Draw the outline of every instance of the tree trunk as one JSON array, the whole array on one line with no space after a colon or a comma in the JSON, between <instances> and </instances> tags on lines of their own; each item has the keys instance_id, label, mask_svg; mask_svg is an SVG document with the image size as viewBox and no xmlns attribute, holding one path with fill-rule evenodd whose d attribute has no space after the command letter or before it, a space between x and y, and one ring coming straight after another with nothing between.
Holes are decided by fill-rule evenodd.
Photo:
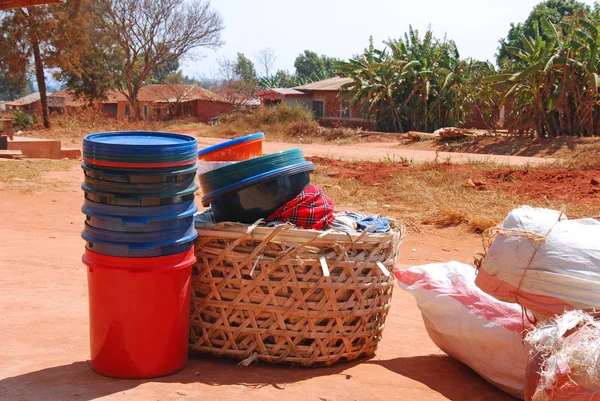
<instances>
[{"instance_id":1,"label":"tree trunk","mask_svg":"<svg viewBox=\"0 0 600 401\"><path fill-rule=\"evenodd\" d=\"M49 117L47 98L47 91L45 81L44 70L40 51L39 40L35 19L29 12L30 36L31 44L34 57L36 76L42 109L43 124L45 128L51 128L51 123Z\"/></svg>"}]
</instances>

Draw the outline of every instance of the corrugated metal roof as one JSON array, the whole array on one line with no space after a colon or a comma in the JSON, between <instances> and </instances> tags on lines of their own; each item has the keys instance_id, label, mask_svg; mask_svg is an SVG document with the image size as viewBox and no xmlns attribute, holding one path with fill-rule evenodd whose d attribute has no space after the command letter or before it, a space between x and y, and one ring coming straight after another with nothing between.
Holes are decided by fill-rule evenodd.
<instances>
[{"instance_id":1,"label":"corrugated metal roof","mask_svg":"<svg viewBox=\"0 0 600 401\"><path fill-rule=\"evenodd\" d=\"M263 96L266 94L271 93L275 93L286 96L287 95L306 95L306 93L297 90L292 88L273 88L260 92L255 95L259 96Z\"/></svg>"},{"instance_id":2,"label":"corrugated metal roof","mask_svg":"<svg viewBox=\"0 0 600 401\"><path fill-rule=\"evenodd\" d=\"M20 106L30 104L36 101L40 101L40 94L39 92L35 92L33 93L16 100L9 102L6 103L6 105L11 106ZM51 95L53 93L47 93L47 95Z\"/></svg>"},{"instance_id":3,"label":"corrugated metal roof","mask_svg":"<svg viewBox=\"0 0 600 401\"><path fill-rule=\"evenodd\" d=\"M138 93L138 100L144 102L159 102L174 101L178 99L181 101L202 100L206 100L229 103L228 101L215 93L209 91L194 85L182 85L153 84L147 85L141 88ZM126 97L118 91L112 90L107 95L107 99L102 103L115 103L121 101L127 101Z\"/></svg>"},{"instance_id":4,"label":"corrugated metal roof","mask_svg":"<svg viewBox=\"0 0 600 401\"><path fill-rule=\"evenodd\" d=\"M344 84L352 82L353 81L349 78L334 77L327 79L307 84L295 87L294 89L302 91L314 90L331 91L339 91Z\"/></svg>"}]
</instances>

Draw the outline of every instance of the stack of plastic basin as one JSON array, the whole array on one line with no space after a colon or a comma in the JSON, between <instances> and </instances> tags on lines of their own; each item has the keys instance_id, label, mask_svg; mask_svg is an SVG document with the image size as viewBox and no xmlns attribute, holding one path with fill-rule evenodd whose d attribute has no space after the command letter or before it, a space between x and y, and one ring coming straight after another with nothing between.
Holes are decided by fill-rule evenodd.
<instances>
[{"instance_id":1,"label":"stack of plastic basin","mask_svg":"<svg viewBox=\"0 0 600 401\"><path fill-rule=\"evenodd\" d=\"M216 222L231 221L251 224L262 218L266 218L286 203L292 200L310 184L310 174L314 169L313 163L305 161L302 149L298 148L253 158L230 165L214 169L201 175L199 179L203 194L202 202L204 206L211 206Z\"/></svg>"},{"instance_id":2,"label":"stack of plastic basin","mask_svg":"<svg viewBox=\"0 0 600 401\"><path fill-rule=\"evenodd\" d=\"M84 138L83 151L84 189L85 199L82 211L87 216L82 236L87 243L83 262L87 265L89 297L91 364L94 370L106 376L125 378L149 378L167 375L182 369L187 361L191 267L195 261L193 242L197 235L193 225L193 216L197 210L194 200L194 194L198 188L195 182L197 166L197 143L194 137L169 133L131 131L88 135Z\"/></svg>"}]
</instances>

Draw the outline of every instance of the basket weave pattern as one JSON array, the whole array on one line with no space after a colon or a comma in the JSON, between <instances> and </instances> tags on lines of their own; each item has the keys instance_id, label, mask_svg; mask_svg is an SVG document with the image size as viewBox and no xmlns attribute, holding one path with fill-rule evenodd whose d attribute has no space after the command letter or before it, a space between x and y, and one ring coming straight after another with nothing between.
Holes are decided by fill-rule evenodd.
<instances>
[{"instance_id":1,"label":"basket weave pattern","mask_svg":"<svg viewBox=\"0 0 600 401\"><path fill-rule=\"evenodd\" d=\"M240 225L231 223L209 224L196 225L199 235L196 245L197 262L193 270L190 330L190 350L251 361L258 360L274 363L289 363L307 366L328 366L338 361L373 355L381 338L386 317L390 307L394 281L393 275L388 273L395 267L404 230L396 227L388 233L351 235L347 234L296 229L286 225L273 228Z\"/></svg>"}]
</instances>

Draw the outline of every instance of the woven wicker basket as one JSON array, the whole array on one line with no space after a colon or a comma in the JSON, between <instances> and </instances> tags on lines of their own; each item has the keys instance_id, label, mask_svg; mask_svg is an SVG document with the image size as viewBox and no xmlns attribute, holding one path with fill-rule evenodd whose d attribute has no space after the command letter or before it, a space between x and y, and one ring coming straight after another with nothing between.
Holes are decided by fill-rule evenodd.
<instances>
[{"instance_id":1,"label":"woven wicker basket","mask_svg":"<svg viewBox=\"0 0 600 401\"><path fill-rule=\"evenodd\" d=\"M381 338L384 325L391 303L394 280L391 270L395 266L404 232L404 227L395 227L386 234L363 233L358 235L297 229L287 225L272 228L226 223L215 224L204 223L195 225L199 235L196 245L197 262L193 273L190 330L190 350L244 360L248 363L258 360L274 363L288 363L306 366L328 366L338 361L373 355Z\"/></svg>"}]
</instances>

